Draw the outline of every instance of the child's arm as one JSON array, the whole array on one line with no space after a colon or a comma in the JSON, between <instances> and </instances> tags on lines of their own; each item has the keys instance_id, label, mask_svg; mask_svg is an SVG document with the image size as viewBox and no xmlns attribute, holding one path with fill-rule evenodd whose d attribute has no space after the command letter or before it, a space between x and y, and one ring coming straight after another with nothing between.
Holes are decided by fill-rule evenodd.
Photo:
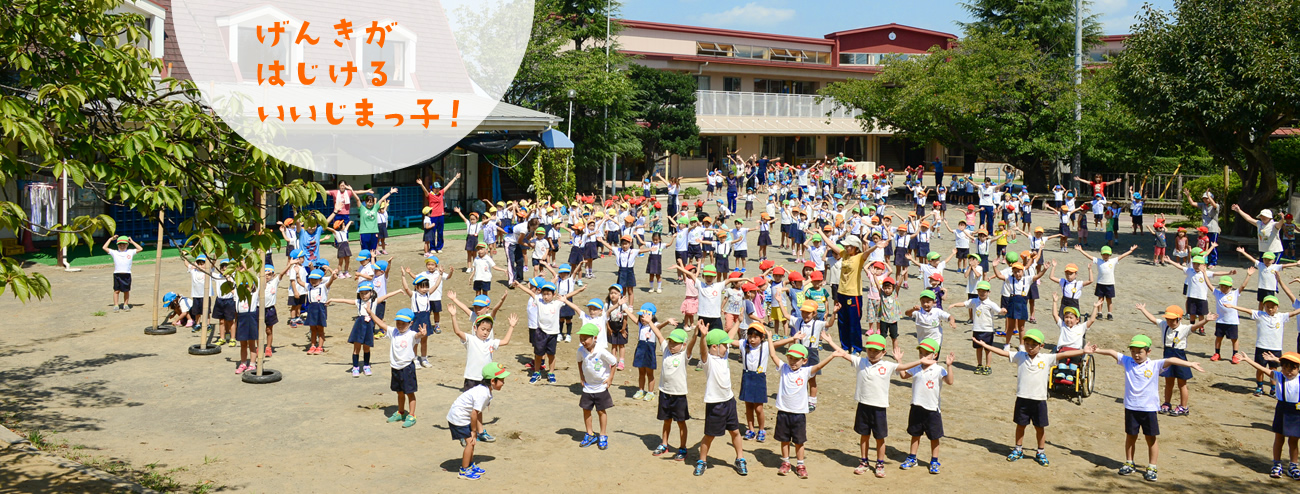
<instances>
[{"instance_id":1,"label":"child's arm","mask_svg":"<svg viewBox=\"0 0 1300 494\"><path fill-rule=\"evenodd\" d=\"M448 316L452 323L452 328L454 333L460 340L463 344L467 339L468 335L461 330L457 311L453 304L447 307ZM474 321L471 319L470 323L471 327L471 331L473 331ZM468 314L472 314L472 312L467 312Z\"/></svg>"},{"instance_id":2,"label":"child's arm","mask_svg":"<svg viewBox=\"0 0 1300 494\"><path fill-rule=\"evenodd\" d=\"M1239 246L1236 250L1237 252L1245 257L1249 260L1252 265L1259 264L1259 260L1250 255L1244 247Z\"/></svg>"},{"instance_id":3,"label":"child's arm","mask_svg":"<svg viewBox=\"0 0 1300 494\"><path fill-rule=\"evenodd\" d=\"M501 298L491 312L492 318L496 319L499 312L502 307L509 296L511 292L508 291L503 294ZM523 283L516 283L517 287Z\"/></svg>"},{"instance_id":4,"label":"child's arm","mask_svg":"<svg viewBox=\"0 0 1300 494\"><path fill-rule=\"evenodd\" d=\"M395 295L400 293L404 293L404 290L400 289L389 292L381 296L377 297L376 303L382 303L391 297Z\"/></svg>"},{"instance_id":5,"label":"child's arm","mask_svg":"<svg viewBox=\"0 0 1300 494\"><path fill-rule=\"evenodd\" d=\"M1146 310L1146 304L1142 303L1136 303L1135 306L1148 320L1150 323L1157 324L1161 321L1153 315Z\"/></svg>"},{"instance_id":6,"label":"child's arm","mask_svg":"<svg viewBox=\"0 0 1300 494\"><path fill-rule=\"evenodd\" d=\"M378 327L383 330L391 334L391 329L395 329L392 326L386 323L374 313L371 307L367 304L363 304L362 306L370 317L372 322Z\"/></svg>"},{"instance_id":7,"label":"child's arm","mask_svg":"<svg viewBox=\"0 0 1300 494\"><path fill-rule=\"evenodd\" d=\"M955 353L950 352L946 358L945 362L947 369L947 374L944 378L944 383L948 385L953 385L955 382L955 374L952 367L955 360Z\"/></svg>"},{"instance_id":8,"label":"child's arm","mask_svg":"<svg viewBox=\"0 0 1300 494\"><path fill-rule=\"evenodd\" d=\"M1277 277L1279 286L1286 294L1290 300L1294 303L1296 299L1294 294L1289 287L1287 282L1283 282L1280 275L1280 272L1274 274ZM1292 280L1293 283L1297 280Z\"/></svg>"},{"instance_id":9,"label":"child's arm","mask_svg":"<svg viewBox=\"0 0 1300 494\"><path fill-rule=\"evenodd\" d=\"M114 242L118 235L114 235L108 237L105 242L101 247L104 252L111 255L112 251L109 247L112 242Z\"/></svg>"},{"instance_id":10,"label":"child's arm","mask_svg":"<svg viewBox=\"0 0 1300 494\"><path fill-rule=\"evenodd\" d=\"M512 313L507 318L509 325L505 337L499 340L498 346L505 346L509 344L512 335L517 325L519 319L517 314Z\"/></svg>"},{"instance_id":11,"label":"child's arm","mask_svg":"<svg viewBox=\"0 0 1300 494\"><path fill-rule=\"evenodd\" d=\"M1106 355L1114 358L1117 363L1123 355L1118 351L1110 349L1095 349L1093 354L1102 355Z\"/></svg>"},{"instance_id":12,"label":"child's arm","mask_svg":"<svg viewBox=\"0 0 1300 494\"><path fill-rule=\"evenodd\" d=\"M1239 360L1247 363L1258 371L1272 376L1274 371L1274 370L1259 364L1252 359L1247 357ZM1279 362L1279 358L1271 352L1263 352L1262 357L1265 361L1272 362ZM1243 357L1244 353L1242 353Z\"/></svg>"},{"instance_id":13,"label":"child's arm","mask_svg":"<svg viewBox=\"0 0 1300 494\"><path fill-rule=\"evenodd\" d=\"M1075 248L1079 252L1085 257L1089 259L1089 261L1095 263L1097 258L1087 253L1080 244L1076 244Z\"/></svg>"},{"instance_id":14,"label":"child's arm","mask_svg":"<svg viewBox=\"0 0 1300 494\"><path fill-rule=\"evenodd\" d=\"M1191 326L1191 331L1195 331L1205 326L1207 323L1212 322L1218 318L1217 314L1211 313L1207 315L1202 320L1196 323Z\"/></svg>"},{"instance_id":15,"label":"child's arm","mask_svg":"<svg viewBox=\"0 0 1300 494\"><path fill-rule=\"evenodd\" d=\"M831 362L839 358L848 359L848 354L842 350L837 350L830 356L828 358L822 359L816 364L809 369L810 375L815 375Z\"/></svg>"},{"instance_id":16,"label":"child's arm","mask_svg":"<svg viewBox=\"0 0 1300 494\"><path fill-rule=\"evenodd\" d=\"M977 344L981 347L985 349L1004 358L1009 358L1011 354L1005 349L992 346L978 339L979 338L972 337L972 341Z\"/></svg>"},{"instance_id":17,"label":"child's arm","mask_svg":"<svg viewBox=\"0 0 1300 494\"><path fill-rule=\"evenodd\" d=\"M1094 305L1094 309L1091 314L1092 314L1088 321L1085 323L1086 327L1090 329L1093 324L1094 324L1101 319L1097 315L1100 314L1102 306L1104 305L1104 299L1100 298Z\"/></svg>"},{"instance_id":18,"label":"child's arm","mask_svg":"<svg viewBox=\"0 0 1300 494\"><path fill-rule=\"evenodd\" d=\"M1059 352L1055 355L1058 360L1076 357L1089 353L1094 353L1097 349L1096 344L1087 344L1084 349L1077 349L1063 352Z\"/></svg>"},{"instance_id":19,"label":"child's arm","mask_svg":"<svg viewBox=\"0 0 1300 494\"><path fill-rule=\"evenodd\" d=\"M461 310L469 314L474 313L457 298L456 292L452 291L448 291L445 296L456 306Z\"/></svg>"},{"instance_id":20,"label":"child's arm","mask_svg":"<svg viewBox=\"0 0 1300 494\"><path fill-rule=\"evenodd\" d=\"M1131 255L1138 247L1137 245L1132 245L1129 250L1122 254L1115 257L1117 262Z\"/></svg>"},{"instance_id":21,"label":"child's arm","mask_svg":"<svg viewBox=\"0 0 1300 494\"><path fill-rule=\"evenodd\" d=\"M1204 373L1204 370L1199 363L1186 361L1181 358L1172 357L1164 359L1163 368L1168 368L1172 366L1188 367Z\"/></svg>"}]
</instances>

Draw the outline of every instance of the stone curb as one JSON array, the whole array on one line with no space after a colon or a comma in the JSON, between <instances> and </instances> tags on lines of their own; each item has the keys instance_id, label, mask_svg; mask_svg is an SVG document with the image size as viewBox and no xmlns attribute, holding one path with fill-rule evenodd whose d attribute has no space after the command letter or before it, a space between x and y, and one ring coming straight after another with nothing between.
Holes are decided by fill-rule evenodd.
<instances>
[{"instance_id":1,"label":"stone curb","mask_svg":"<svg viewBox=\"0 0 1300 494\"><path fill-rule=\"evenodd\" d=\"M126 479L58 456L38 449L31 445L29 441L3 426L0 426L0 439L9 447L34 454L47 461L61 468L73 470L86 475L94 477L111 485L113 489L126 490L136 494L161 494L156 491L145 488L139 484Z\"/></svg>"}]
</instances>

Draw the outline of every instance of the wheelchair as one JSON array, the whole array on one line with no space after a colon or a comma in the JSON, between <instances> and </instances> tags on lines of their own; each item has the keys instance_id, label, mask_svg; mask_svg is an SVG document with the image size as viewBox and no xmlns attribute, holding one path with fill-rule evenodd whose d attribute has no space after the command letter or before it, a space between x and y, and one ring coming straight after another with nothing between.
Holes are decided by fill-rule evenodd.
<instances>
[{"instance_id":1,"label":"wheelchair","mask_svg":"<svg viewBox=\"0 0 1300 494\"><path fill-rule=\"evenodd\" d=\"M1093 354L1086 354L1073 359L1077 366L1077 370L1072 371L1068 369L1062 370L1058 368L1049 374L1049 392L1063 397L1068 401L1081 405L1083 399L1089 397L1094 391L1094 385L1096 377L1096 365ZM1064 379L1056 375L1063 372L1068 375Z\"/></svg>"}]
</instances>

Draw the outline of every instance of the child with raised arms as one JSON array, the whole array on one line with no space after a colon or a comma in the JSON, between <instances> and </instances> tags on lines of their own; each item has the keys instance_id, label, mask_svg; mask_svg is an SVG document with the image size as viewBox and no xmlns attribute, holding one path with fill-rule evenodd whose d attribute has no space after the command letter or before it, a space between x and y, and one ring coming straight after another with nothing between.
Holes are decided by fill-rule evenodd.
<instances>
[{"instance_id":1,"label":"child with raised arms","mask_svg":"<svg viewBox=\"0 0 1300 494\"><path fill-rule=\"evenodd\" d=\"M1182 324L1183 310L1174 304L1166 308L1162 319L1157 318L1146 310L1145 304L1139 303L1135 306L1152 324L1156 324L1162 333L1163 347L1163 358L1175 357L1186 361L1186 341L1191 332L1202 327L1207 323L1216 319L1216 315L1211 315L1194 324ZM1167 414L1171 417L1188 415L1189 395L1187 381L1192 378L1191 371L1184 367L1170 368L1161 371L1160 375L1165 378L1164 393L1164 401L1158 413ZM1180 405L1176 408L1171 407L1171 396L1176 382L1180 395Z\"/></svg>"},{"instance_id":2,"label":"child with raised arms","mask_svg":"<svg viewBox=\"0 0 1300 494\"><path fill-rule=\"evenodd\" d=\"M353 305L357 307L357 316L354 320L354 324L347 341L353 345L351 374L354 378L358 377L362 371L368 376L372 375L370 364L370 349L374 346L375 324L370 314L377 314L377 304L386 299L404 291L398 290L388 293L378 294L371 281L363 281L358 284L356 299L329 299L327 305L338 303ZM359 363L359 356L364 353L364 359Z\"/></svg>"},{"instance_id":3,"label":"child with raised arms","mask_svg":"<svg viewBox=\"0 0 1300 494\"><path fill-rule=\"evenodd\" d=\"M939 474L941 465L937 456L940 440L944 435L940 405L940 394L944 385L953 385L956 380L951 368L955 358L955 353L950 352L946 358L944 367L938 366L935 360L939 350L939 344L936 340L927 338L921 341L917 347L920 359L925 360L918 369L899 372L901 379L912 379L912 398L908 421L907 432L911 439L908 456L900 465L900 469L906 470L914 467L918 464L916 456L919 449L922 434L930 440L931 458L928 465L930 474Z\"/></svg>"},{"instance_id":4,"label":"child with raised arms","mask_svg":"<svg viewBox=\"0 0 1300 494\"><path fill-rule=\"evenodd\" d=\"M387 419L388 424L402 420L404 429L415 425L416 395L418 385L415 368L414 338L426 332L426 328L422 326L412 328L413 311L403 307L394 317L395 327L389 325L372 313L368 313L376 325L388 333L390 340L390 356L391 378L390 389L398 394L398 410ZM369 310L369 305L362 306ZM409 401L409 413L407 406Z\"/></svg>"},{"instance_id":5,"label":"child with raised arms","mask_svg":"<svg viewBox=\"0 0 1300 494\"><path fill-rule=\"evenodd\" d=\"M608 389L615 375L615 365L618 360L597 342L598 336L604 332L596 323L584 323L578 331L580 346L577 351L579 370L579 381L583 387L578 406L583 410L584 425L586 432L579 445L584 448L596 444L602 450L608 449L608 437L607 432L608 422L607 409L613 407L613 402ZM592 416L593 409L598 414L600 435L595 434Z\"/></svg>"},{"instance_id":6,"label":"child with raised arms","mask_svg":"<svg viewBox=\"0 0 1300 494\"><path fill-rule=\"evenodd\" d=\"M1250 310L1237 305L1224 305L1228 308L1233 309L1256 320L1257 331L1255 355L1254 359L1256 363L1271 369L1276 368L1278 364L1274 362L1270 362L1263 358L1264 353L1271 353L1277 355L1282 353L1284 329L1287 323L1292 318L1300 314L1300 307L1290 312L1279 311L1279 302L1276 296L1269 295L1264 298L1262 310ZM1264 394L1263 385L1269 385L1270 389L1268 394L1273 397L1276 393L1276 387L1269 381L1267 372L1257 371L1255 379L1257 386L1253 393L1258 396Z\"/></svg>"},{"instance_id":7,"label":"child with raised arms","mask_svg":"<svg viewBox=\"0 0 1300 494\"><path fill-rule=\"evenodd\" d=\"M954 304L951 308L966 307L972 311L972 330L977 363L974 373L978 375L991 375L991 353L982 343L991 345L996 331L994 324L995 316L1008 313L1006 309L1001 307L988 296L992 286L986 281L979 281L977 287L977 297L970 299L958 304ZM986 362L990 365L986 366Z\"/></svg>"},{"instance_id":8,"label":"child with raised arms","mask_svg":"<svg viewBox=\"0 0 1300 494\"><path fill-rule=\"evenodd\" d=\"M700 444L700 453L694 471L694 476L701 476L707 469L708 453L714 438L729 434L736 454L734 464L738 473L743 476L749 474L743 451L735 397L732 391L732 382L729 364L729 348L740 343L732 338L735 330L730 334L720 329L712 329L707 332L705 339L708 355L703 365L706 371L704 399L705 416L704 435Z\"/></svg>"},{"instance_id":9,"label":"child with raised arms","mask_svg":"<svg viewBox=\"0 0 1300 494\"><path fill-rule=\"evenodd\" d=\"M648 327L654 334L663 353L660 372L657 419L663 422L661 442L651 453L655 456L660 456L666 453L670 448L668 444L672 424L676 421L679 431L679 446L671 459L682 462L686 457L687 426L686 421L690 419L688 408L686 369L689 359L687 341L695 338L693 330L689 335L685 329L677 328L671 331L665 339L661 331L662 326L652 324ZM675 324L675 320L669 319L670 324Z\"/></svg>"},{"instance_id":10,"label":"child with raised arms","mask_svg":"<svg viewBox=\"0 0 1300 494\"><path fill-rule=\"evenodd\" d=\"M1062 352L1084 348L1086 332L1099 320L1097 316L1103 302L1099 300L1094 306L1094 310L1087 322L1083 322L1079 309L1075 307L1067 307L1058 310L1059 295L1053 293L1053 315L1060 330L1056 347L1056 352ZM1077 377L1078 364L1074 358L1069 357L1059 359L1052 379L1059 384L1073 386L1074 382Z\"/></svg>"},{"instance_id":11,"label":"child with raised arms","mask_svg":"<svg viewBox=\"0 0 1300 494\"><path fill-rule=\"evenodd\" d=\"M638 338L634 353L633 367L638 370L638 391L634 394L633 399L642 399L646 401L652 401L655 397L656 383L654 374L657 367L656 348L663 327L676 324L675 319L668 319L660 323L657 318L657 307L652 303L648 302L641 305L634 320L630 315L627 319L636 321L638 328Z\"/></svg>"},{"instance_id":12,"label":"child with raised arms","mask_svg":"<svg viewBox=\"0 0 1300 494\"><path fill-rule=\"evenodd\" d=\"M1239 332L1239 315L1237 311L1228 307L1239 302L1241 292L1244 288L1256 270L1250 267L1247 271L1247 276L1243 279L1240 286L1234 287L1234 282L1232 278L1227 276L1221 277L1212 293L1216 301L1215 308L1218 318L1215 322L1215 336L1214 353L1210 359L1212 362L1221 360L1220 350L1222 342L1225 337L1230 340L1232 347L1230 361L1234 364L1240 363L1241 358L1238 338Z\"/></svg>"},{"instance_id":13,"label":"child with raised arms","mask_svg":"<svg viewBox=\"0 0 1300 494\"><path fill-rule=\"evenodd\" d=\"M792 470L800 478L807 478L807 469L804 463L806 437L806 419L809 411L807 385L810 378L837 357L848 357L844 351L837 351L828 358L812 366L807 366L809 352L807 347L795 342L808 336L800 332L788 338L773 343L769 348L769 355L773 363L779 370L779 386L775 404L778 411L774 433L774 438L781 443L781 464L778 470L778 475L788 475ZM790 461L790 445L794 444L796 463L792 468ZM777 348L790 345L785 354L785 361L783 362ZM824 331L820 336L824 339L830 339Z\"/></svg>"},{"instance_id":14,"label":"child with raised arms","mask_svg":"<svg viewBox=\"0 0 1300 494\"><path fill-rule=\"evenodd\" d=\"M463 375L464 381L460 391L463 393L483 384L481 378L483 369L493 363L493 354L498 348L508 345L518 321L518 314L511 314L508 319L509 325L505 337L500 339L492 338L494 319L490 314L474 317L472 321L471 333L468 334L460 330L455 305L448 307L449 316L452 318L453 330L466 349L466 363ZM484 442L495 442L495 438L480 426L475 435L476 440Z\"/></svg>"},{"instance_id":15,"label":"child with raised arms","mask_svg":"<svg viewBox=\"0 0 1300 494\"><path fill-rule=\"evenodd\" d=\"M1284 442L1288 445L1290 462L1286 471L1287 475L1296 480L1300 480L1300 450L1297 446L1300 441L1300 354L1293 352L1282 353L1280 358L1271 352L1266 352L1262 356L1265 361L1272 364L1280 364L1280 372L1274 367L1262 365L1252 360L1245 361L1257 370L1270 375L1272 386L1278 390L1272 429L1275 435L1272 450L1273 465L1270 471L1270 478L1280 478L1283 474L1281 455Z\"/></svg>"}]
</instances>

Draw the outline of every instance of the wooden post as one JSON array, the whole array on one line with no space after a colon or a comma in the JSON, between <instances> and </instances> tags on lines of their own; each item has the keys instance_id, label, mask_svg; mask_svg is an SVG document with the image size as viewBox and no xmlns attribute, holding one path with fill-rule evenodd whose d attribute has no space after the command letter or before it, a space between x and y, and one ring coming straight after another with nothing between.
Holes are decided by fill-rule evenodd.
<instances>
[{"instance_id":1,"label":"wooden post","mask_svg":"<svg viewBox=\"0 0 1300 494\"><path fill-rule=\"evenodd\" d=\"M253 306L258 321L265 325L265 310L262 306L264 301L264 267L258 266L257 272L258 276L257 290L254 296ZM266 214L266 194L263 190L260 194L256 194L259 200L259 213L257 230L260 234L265 230ZM258 328L258 338L254 347L257 363L257 375L262 377L264 369L264 352L260 344L262 329ZM258 253L259 262L264 263L267 252L263 251Z\"/></svg>"},{"instance_id":2,"label":"wooden post","mask_svg":"<svg viewBox=\"0 0 1300 494\"><path fill-rule=\"evenodd\" d=\"M153 324L152 326L156 331L159 327L159 317L161 305L161 265L163 245L164 225L163 227L165 210L160 208L158 212L157 245L155 258L154 279L154 289Z\"/></svg>"},{"instance_id":3,"label":"wooden post","mask_svg":"<svg viewBox=\"0 0 1300 494\"><path fill-rule=\"evenodd\" d=\"M1230 184L1230 171L1229 167L1225 165L1223 168L1223 178L1224 194L1226 198Z\"/></svg>"},{"instance_id":4,"label":"wooden post","mask_svg":"<svg viewBox=\"0 0 1300 494\"><path fill-rule=\"evenodd\" d=\"M206 307L204 309L203 319L200 328L201 341L199 345L202 350L207 350L208 332L208 326L212 309L215 303L211 288L212 280L212 268L215 264L214 260L210 260L206 264L210 265L205 273L203 296Z\"/></svg>"}]
</instances>

